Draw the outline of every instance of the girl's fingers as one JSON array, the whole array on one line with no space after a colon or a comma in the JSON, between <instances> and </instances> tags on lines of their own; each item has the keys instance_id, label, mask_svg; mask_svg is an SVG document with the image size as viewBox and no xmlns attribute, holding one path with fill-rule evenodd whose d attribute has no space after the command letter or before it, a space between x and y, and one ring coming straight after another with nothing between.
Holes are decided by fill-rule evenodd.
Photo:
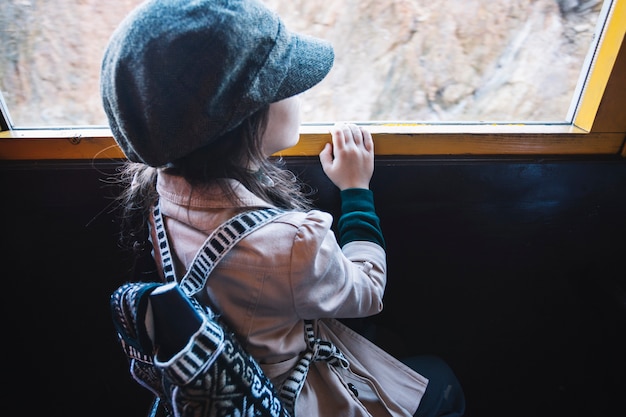
<instances>
[{"instance_id":1,"label":"girl's fingers","mask_svg":"<svg viewBox=\"0 0 626 417\"><path fill-rule=\"evenodd\" d=\"M364 149L368 152L372 152L374 144L371 134L368 130L355 124L341 123L336 123L331 130L333 146L336 154L353 147Z\"/></svg>"},{"instance_id":2,"label":"girl's fingers","mask_svg":"<svg viewBox=\"0 0 626 417\"><path fill-rule=\"evenodd\" d=\"M363 142L364 146L367 151L372 151L374 146L373 138L372 137L371 133L367 130L362 128L363 138Z\"/></svg>"},{"instance_id":3,"label":"girl's fingers","mask_svg":"<svg viewBox=\"0 0 626 417\"><path fill-rule=\"evenodd\" d=\"M344 132L344 127L341 123L336 123L331 131L332 138L333 144L335 147L340 148L345 144L346 140L346 135Z\"/></svg>"},{"instance_id":4,"label":"girl's fingers","mask_svg":"<svg viewBox=\"0 0 626 417\"><path fill-rule=\"evenodd\" d=\"M332 137L332 144L326 143L319 156L324 172L333 183L342 190L349 188L369 188L369 184L373 171L373 143L371 135L367 130L354 124L337 123L330 130Z\"/></svg>"},{"instance_id":5,"label":"girl's fingers","mask_svg":"<svg viewBox=\"0 0 626 417\"><path fill-rule=\"evenodd\" d=\"M341 123L336 123L333 127L332 135L337 145L350 145L354 143L358 145L364 142L364 134L365 130L355 124Z\"/></svg>"},{"instance_id":6,"label":"girl's fingers","mask_svg":"<svg viewBox=\"0 0 626 417\"><path fill-rule=\"evenodd\" d=\"M350 129L350 133L354 142L358 145L363 142L363 134L361 128L353 124L349 124L348 127Z\"/></svg>"}]
</instances>

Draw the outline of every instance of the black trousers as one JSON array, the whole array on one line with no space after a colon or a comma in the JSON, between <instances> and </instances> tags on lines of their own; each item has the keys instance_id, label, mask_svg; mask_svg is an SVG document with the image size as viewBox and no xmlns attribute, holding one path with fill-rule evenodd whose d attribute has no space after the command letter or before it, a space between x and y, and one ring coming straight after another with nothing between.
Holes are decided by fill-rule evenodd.
<instances>
[{"instance_id":1,"label":"black trousers","mask_svg":"<svg viewBox=\"0 0 626 417\"><path fill-rule=\"evenodd\" d=\"M401 359L404 363L425 377L429 379L427 388L414 417L460 417L464 415L465 409L465 397L461 385L456 376L448 364L439 357L427 355L423 355Z\"/></svg>"}]
</instances>

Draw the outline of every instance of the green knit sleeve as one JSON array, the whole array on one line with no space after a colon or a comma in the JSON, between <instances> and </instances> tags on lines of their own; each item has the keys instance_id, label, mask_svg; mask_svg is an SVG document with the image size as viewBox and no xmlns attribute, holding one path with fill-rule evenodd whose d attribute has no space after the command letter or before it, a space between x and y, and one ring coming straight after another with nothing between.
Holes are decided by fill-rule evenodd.
<instances>
[{"instance_id":1,"label":"green knit sleeve","mask_svg":"<svg viewBox=\"0 0 626 417\"><path fill-rule=\"evenodd\" d=\"M375 243L385 249L385 244L379 219L375 211L373 195L372 191L368 189L352 188L341 191L342 213L338 221L338 228L339 242L342 247L346 244L353 241L367 241Z\"/></svg>"}]
</instances>

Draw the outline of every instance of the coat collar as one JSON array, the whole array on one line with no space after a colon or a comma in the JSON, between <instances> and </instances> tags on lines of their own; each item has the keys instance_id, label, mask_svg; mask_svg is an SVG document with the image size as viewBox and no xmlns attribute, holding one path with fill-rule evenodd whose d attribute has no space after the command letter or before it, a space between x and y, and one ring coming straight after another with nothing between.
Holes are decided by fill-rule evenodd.
<instances>
[{"instance_id":1,"label":"coat collar","mask_svg":"<svg viewBox=\"0 0 626 417\"><path fill-rule=\"evenodd\" d=\"M252 207L273 207L273 205L256 196L237 180L231 179L226 180L234 191L239 201L233 202L225 195L222 189L219 185L215 184L205 187L195 187L190 184L183 178L179 176L169 174L163 170L159 170L157 180L157 191L160 197L176 205L202 209L207 208L226 209Z\"/></svg>"}]
</instances>

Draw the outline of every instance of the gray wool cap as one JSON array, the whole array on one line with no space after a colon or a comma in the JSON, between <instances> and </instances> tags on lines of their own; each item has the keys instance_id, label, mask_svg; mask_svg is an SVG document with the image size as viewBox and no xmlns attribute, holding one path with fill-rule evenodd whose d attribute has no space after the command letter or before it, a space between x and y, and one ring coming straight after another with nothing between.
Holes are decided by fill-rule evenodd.
<instances>
[{"instance_id":1,"label":"gray wool cap","mask_svg":"<svg viewBox=\"0 0 626 417\"><path fill-rule=\"evenodd\" d=\"M318 84L332 68L334 57L332 46L326 41L289 31L278 16L258 0L148 0L132 11L115 30L104 53L100 77L100 86L103 104L114 138L129 160L157 167L165 165L206 145L233 129L263 106L298 94Z\"/></svg>"}]
</instances>

